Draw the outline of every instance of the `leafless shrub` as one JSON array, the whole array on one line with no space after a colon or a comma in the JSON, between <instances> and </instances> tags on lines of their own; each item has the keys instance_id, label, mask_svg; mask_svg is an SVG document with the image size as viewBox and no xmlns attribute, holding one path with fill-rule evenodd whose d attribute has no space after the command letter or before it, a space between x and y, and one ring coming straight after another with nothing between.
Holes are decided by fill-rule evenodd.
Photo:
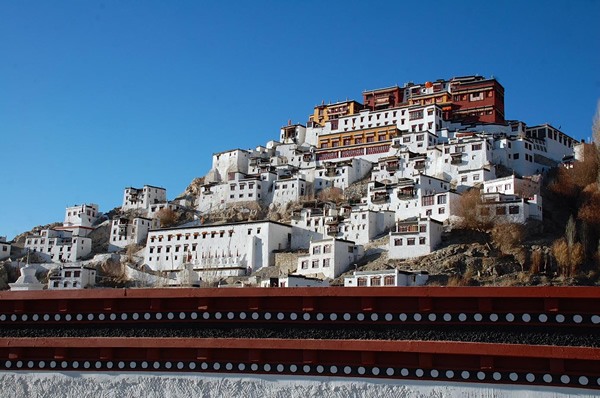
<instances>
[{"instance_id":1,"label":"leafless shrub","mask_svg":"<svg viewBox=\"0 0 600 398\"><path fill-rule=\"evenodd\" d=\"M461 218L460 227L466 229L481 230L485 230L489 228L491 223L490 221L478 216L477 209L481 206L482 202L479 188L472 188L461 195L457 211L457 215Z\"/></svg>"},{"instance_id":2,"label":"leafless shrub","mask_svg":"<svg viewBox=\"0 0 600 398\"><path fill-rule=\"evenodd\" d=\"M532 251L531 256L531 266L530 271L529 271L531 275L540 273L541 270L543 265L543 254L541 249L536 249Z\"/></svg>"},{"instance_id":3,"label":"leafless shrub","mask_svg":"<svg viewBox=\"0 0 600 398\"><path fill-rule=\"evenodd\" d=\"M504 223L494 226L491 232L492 241L497 248L504 254L508 254L516 248L525 238L525 229L524 225L516 223Z\"/></svg>"},{"instance_id":4,"label":"leafless shrub","mask_svg":"<svg viewBox=\"0 0 600 398\"><path fill-rule=\"evenodd\" d=\"M329 187L325 188L319 192L318 197L321 201L330 202L334 202L337 204L343 202L344 200L343 190L339 188L335 187Z\"/></svg>"},{"instance_id":5,"label":"leafless shrub","mask_svg":"<svg viewBox=\"0 0 600 398\"><path fill-rule=\"evenodd\" d=\"M164 209L159 210L156 215L160 223L161 227L165 228L168 227L175 225L178 219L178 214L174 211L172 209L166 208L162 208Z\"/></svg>"}]
</instances>

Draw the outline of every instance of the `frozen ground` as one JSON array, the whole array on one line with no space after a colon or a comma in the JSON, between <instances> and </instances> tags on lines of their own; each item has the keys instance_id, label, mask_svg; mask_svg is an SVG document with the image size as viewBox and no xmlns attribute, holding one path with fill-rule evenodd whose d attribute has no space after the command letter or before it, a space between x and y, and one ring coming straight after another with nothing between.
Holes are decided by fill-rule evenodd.
<instances>
[{"instance_id":1,"label":"frozen ground","mask_svg":"<svg viewBox=\"0 0 600 398\"><path fill-rule=\"evenodd\" d=\"M210 374L198 374L122 373L36 372L29 373L18 372L0 372L0 397L28 397L93 398L132 397L167 398L174 397L233 397L237 398L254 397L260 398L265 397L296 398L314 397L373 398L433 397L468 398L480 397L487 398L514 398L533 397L537 398L598 397L600 392L592 390L545 387L510 386L486 384L474 384L452 383L439 384L423 381L409 381L331 378L330 377L312 378L285 376L258 376Z\"/></svg>"}]
</instances>

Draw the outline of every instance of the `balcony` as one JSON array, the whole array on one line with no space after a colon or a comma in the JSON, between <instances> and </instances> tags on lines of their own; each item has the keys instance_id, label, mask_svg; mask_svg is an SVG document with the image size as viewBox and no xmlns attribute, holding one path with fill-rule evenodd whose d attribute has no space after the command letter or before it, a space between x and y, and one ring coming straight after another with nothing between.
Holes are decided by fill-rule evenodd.
<instances>
[{"instance_id":1,"label":"balcony","mask_svg":"<svg viewBox=\"0 0 600 398\"><path fill-rule=\"evenodd\" d=\"M326 228L327 235L332 236L336 236L338 234L338 230L337 226L330 226Z\"/></svg>"},{"instance_id":2,"label":"balcony","mask_svg":"<svg viewBox=\"0 0 600 398\"><path fill-rule=\"evenodd\" d=\"M389 199L389 195L386 193L388 192L375 192L371 197L371 202L377 204L386 203Z\"/></svg>"},{"instance_id":3,"label":"balcony","mask_svg":"<svg viewBox=\"0 0 600 398\"><path fill-rule=\"evenodd\" d=\"M421 170L425 168L425 162L423 161L418 161L420 162L415 162L414 167L414 169L419 170Z\"/></svg>"}]
</instances>

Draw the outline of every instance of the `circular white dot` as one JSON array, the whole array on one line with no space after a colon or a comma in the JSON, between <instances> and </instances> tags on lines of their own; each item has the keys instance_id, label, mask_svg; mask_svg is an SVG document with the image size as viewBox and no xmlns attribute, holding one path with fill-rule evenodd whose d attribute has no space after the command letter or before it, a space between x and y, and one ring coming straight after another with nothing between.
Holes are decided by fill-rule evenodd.
<instances>
[{"instance_id":1,"label":"circular white dot","mask_svg":"<svg viewBox=\"0 0 600 398\"><path fill-rule=\"evenodd\" d=\"M343 318L345 321L349 321L351 319L351 315L349 313L345 313L343 316Z\"/></svg>"},{"instance_id":2,"label":"circular white dot","mask_svg":"<svg viewBox=\"0 0 600 398\"><path fill-rule=\"evenodd\" d=\"M241 312L239 316L242 320L246 319L247 315L245 312Z\"/></svg>"},{"instance_id":3,"label":"circular white dot","mask_svg":"<svg viewBox=\"0 0 600 398\"><path fill-rule=\"evenodd\" d=\"M513 322L514 320L514 315L511 313L507 313L505 317L508 322Z\"/></svg>"},{"instance_id":4,"label":"circular white dot","mask_svg":"<svg viewBox=\"0 0 600 398\"><path fill-rule=\"evenodd\" d=\"M63 368L67 368L68 364L66 361L62 361L61 363L61 367Z\"/></svg>"},{"instance_id":5,"label":"circular white dot","mask_svg":"<svg viewBox=\"0 0 600 398\"><path fill-rule=\"evenodd\" d=\"M77 314L76 316L76 320L78 321L82 321L83 319L83 315L81 314ZM36 320L35 318L34 320Z\"/></svg>"},{"instance_id":6,"label":"circular white dot","mask_svg":"<svg viewBox=\"0 0 600 398\"><path fill-rule=\"evenodd\" d=\"M431 314L428 315L428 317L429 321L433 322L436 321L437 317L436 314L431 313Z\"/></svg>"},{"instance_id":7,"label":"circular white dot","mask_svg":"<svg viewBox=\"0 0 600 398\"><path fill-rule=\"evenodd\" d=\"M144 315L144 319L147 320L149 320L151 318L151 314L149 313L145 313Z\"/></svg>"},{"instance_id":8,"label":"circular white dot","mask_svg":"<svg viewBox=\"0 0 600 398\"><path fill-rule=\"evenodd\" d=\"M23 362L21 361L17 361L16 365L18 369L19 368L22 368L23 364ZM65 367L67 366L62 366Z\"/></svg>"},{"instance_id":9,"label":"circular white dot","mask_svg":"<svg viewBox=\"0 0 600 398\"><path fill-rule=\"evenodd\" d=\"M477 373L477 378L480 380L484 380L485 378L485 373L481 371Z\"/></svg>"},{"instance_id":10,"label":"circular white dot","mask_svg":"<svg viewBox=\"0 0 600 398\"><path fill-rule=\"evenodd\" d=\"M103 314L99 314L98 318L102 321L105 320L105 315Z\"/></svg>"},{"instance_id":11,"label":"circular white dot","mask_svg":"<svg viewBox=\"0 0 600 398\"><path fill-rule=\"evenodd\" d=\"M167 318L170 320L174 319L174 314L172 312L168 312L170 313L167 313Z\"/></svg>"},{"instance_id":12,"label":"circular white dot","mask_svg":"<svg viewBox=\"0 0 600 398\"><path fill-rule=\"evenodd\" d=\"M406 321L408 317L407 316L406 314L402 313L399 316L399 320L402 321Z\"/></svg>"},{"instance_id":13,"label":"circular white dot","mask_svg":"<svg viewBox=\"0 0 600 398\"><path fill-rule=\"evenodd\" d=\"M415 375L420 378L424 376L424 371L422 369L418 369L415 371Z\"/></svg>"},{"instance_id":14,"label":"circular white dot","mask_svg":"<svg viewBox=\"0 0 600 398\"><path fill-rule=\"evenodd\" d=\"M123 361L119 361L121 362L118 362L118 368L121 369L125 368L125 363Z\"/></svg>"},{"instance_id":15,"label":"circular white dot","mask_svg":"<svg viewBox=\"0 0 600 398\"><path fill-rule=\"evenodd\" d=\"M316 318L318 321L322 321L324 319L324 315L322 313L318 313L316 316Z\"/></svg>"},{"instance_id":16,"label":"circular white dot","mask_svg":"<svg viewBox=\"0 0 600 398\"><path fill-rule=\"evenodd\" d=\"M290 315L290 319L292 320L296 320L298 316L297 315L296 313L291 313Z\"/></svg>"},{"instance_id":17,"label":"circular white dot","mask_svg":"<svg viewBox=\"0 0 600 398\"><path fill-rule=\"evenodd\" d=\"M568 384L570 381L570 377L567 375L562 375L560 379L563 384Z\"/></svg>"},{"instance_id":18,"label":"circular white dot","mask_svg":"<svg viewBox=\"0 0 600 398\"><path fill-rule=\"evenodd\" d=\"M579 384L583 385L587 385L589 382L588 378L585 376L581 376L579 379Z\"/></svg>"},{"instance_id":19,"label":"circular white dot","mask_svg":"<svg viewBox=\"0 0 600 398\"><path fill-rule=\"evenodd\" d=\"M251 365L251 370L253 371L257 371L258 369L258 365L254 363L254 364Z\"/></svg>"},{"instance_id":20,"label":"circular white dot","mask_svg":"<svg viewBox=\"0 0 600 398\"><path fill-rule=\"evenodd\" d=\"M422 317L421 314L417 313L413 315L413 319L416 321L421 321Z\"/></svg>"},{"instance_id":21,"label":"circular white dot","mask_svg":"<svg viewBox=\"0 0 600 398\"><path fill-rule=\"evenodd\" d=\"M252 317L253 320L257 320L259 318L259 314L257 312L253 312L251 317Z\"/></svg>"},{"instance_id":22,"label":"circular white dot","mask_svg":"<svg viewBox=\"0 0 600 398\"><path fill-rule=\"evenodd\" d=\"M446 370L446 377L449 378L453 378L454 376L454 372L452 370L448 370L447 372Z\"/></svg>"},{"instance_id":23,"label":"circular white dot","mask_svg":"<svg viewBox=\"0 0 600 398\"><path fill-rule=\"evenodd\" d=\"M185 365L183 362L178 362L177 367L179 369L183 369Z\"/></svg>"},{"instance_id":24,"label":"circular white dot","mask_svg":"<svg viewBox=\"0 0 600 398\"><path fill-rule=\"evenodd\" d=\"M282 313L280 311L277 315L278 320L283 320L285 317L286 316Z\"/></svg>"},{"instance_id":25,"label":"circular white dot","mask_svg":"<svg viewBox=\"0 0 600 398\"><path fill-rule=\"evenodd\" d=\"M57 365L56 361L51 361L50 363L50 367L53 368L55 368ZM109 362L110 366L106 366L110 368L111 366L112 368L112 364L110 363Z\"/></svg>"},{"instance_id":26,"label":"circular white dot","mask_svg":"<svg viewBox=\"0 0 600 398\"><path fill-rule=\"evenodd\" d=\"M324 367L322 365L318 365L316 369L318 373L323 373L324 371Z\"/></svg>"},{"instance_id":27,"label":"circular white dot","mask_svg":"<svg viewBox=\"0 0 600 398\"><path fill-rule=\"evenodd\" d=\"M13 314L10 319L12 320L10 321L16 321L17 319L17 315ZM57 315L59 318L60 320L60 315Z\"/></svg>"},{"instance_id":28,"label":"circular white dot","mask_svg":"<svg viewBox=\"0 0 600 398\"><path fill-rule=\"evenodd\" d=\"M371 372L372 372L372 374L376 376L379 375L380 371L379 368L375 367L374 367Z\"/></svg>"},{"instance_id":29,"label":"circular white dot","mask_svg":"<svg viewBox=\"0 0 600 398\"><path fill-rule=\"evenodd\" d=\"M548 318L547 315L543 314L541 314L538 316L538 320L543 323L547 322Z\"/></svg>"},{"instance_id":30,"label":"circular white dot","mask_svg":"<svg viewBox=\"0 0 600 398\"><path fill-rule=\"evenodd\" d=\"M156 312L155 317L157 320L161 320L162 318L162 313L157 313Z\"/></svg>"},{"instance_id":31,"label":"circular white dot","mask_svg":"<svg viewBox=\"0 0 600 398\"><path fill-rule=\"evenodd\" d=\"M303 315L303 319L307 321L310 320L311 316L310 313L304 313Z\"/></svg>"},{"instance_id":32,"label":"circular white dot","mask_svg":"<svg viewBox=\"0 0 600 398\"><path fill-rule=\"evenodd\" d=\"M10 367L12 366L12 362L10 361L6 361L5 363L5 367L9 368Z\"/></svg>"},{"instance_id":33,"label":"circular white dot","mask_svg":"<svg viewBox=\"0 0 600 398\"><path fill-rule=\"evenodd\" d=\"M493 313L494 314L490 314L489 319L490 317L490 321L494 322L498 321L499 318L497 314Z\"/></svg>"},{"instance_id":34,"label":"circular white dot","mask_svg":"<svg viewBox=\"0 0 600 398\"><path fill-rule=\"evenodd\" d=\"M467 318L466 314L462 313L458 316L459 321L463 322L467 320Z\"/></svg>"},{"instance_id":35,"label":"circular white dot","mask_svg":"<svg viewBox=\"0 0 600 398\"><path fill-rule=\"evenodd\" d=\"M215 370L219 370L221 366L220 363L217 362L213 364L213 369Z\"/></svg>"},{"instance_id":36,"label":"circular white dot","mask_svg":"<svg viewBox=\"0 0 600 398\"><path fill-rule=\"evenodd\" d=\"M592 323L596 324L600 323L600 316L596 315L594 315L593 317L592 315L591 321L592 319Z\"/></svg>"},{"instance_id":37,"label":"circular white dot","mask_svg":"<svg viewBox=\"0 0 600 398\"><path fill-rule=\"evenodd\" d=\"M186 318L186 313L182 312L180 312L179 317L182 321L183 320Z\"/></svg>"},{"instance_id":38,"label":"circular white dot","mask_svg":"<svg viewBox=\"0 0 600 398\"><path fill-rule=\"evenodd\" d=\"M0 321L5 321L6 319L6 315L2 314L1 316L0 314Z\"/></svg>"},{"instance_id":39,"label":"circular white dot","mask_svg":"<svg viewBox=\"0 0 600 398\"><path fill-rule=\"evenodd\" d=\"M201 369L206 370L208 369L208 363L204 362L201 365Z\"/></svg>"},{"instance_id":40,"label":"circular white dot","mask_svg":"<svg viewBox=\"0 0 600 398\"><path fill-rule=\"evenodd\" d=\"M461 377L464 379L468 379L470 377L470 373L468 371L464 371L461 373Z\"/></svg>"},{"instance_id":41,"label":"circular white dot","mask_svg":"<svg viewBox=\"0 0 600 398\"><path fill-rule=\"evenodd\" d=\"M410 374L409 373L408 369L405 368L401 369L401 373L400 371L401 376L406 377Z\"/></svg>"},{"instance_id":42,"label":"circular white dot","mask_svg":"<svg viewBox=\"0 0 600 398\"><path fill-rule=\"evenodd\" d=\"M137 363L135 361L131 361L129 365L129 366L131 369L135 369L137 367Z\"/></svg>"},{"instance_id":43,"label":"circular white dot","mask_svg":"<svg viewBox=\"0 0 600 398\"><path fill-rule=\"evenodd\" d=\"M297 366L295 365L291 365L290 367L290 371L292 372L296 372L297 370Z\"/></svg>"},{"instance_id":44,"label":"circular white dot","mask_svg":"<svg viewBox=\"0 0 600 398\"><path fill-rule=\"evenodd\" d=\"M144 369L148 368L149 364L147 361L143 361L141 364L141 367Z\"/></svg>"},{"instance_id":45,"label":"circular white dot","mask_svg":"<svg viewBox=\"0 0 600 398\"><path fill-rule=\"evenodd\" d=\"M166 368L169 369L172 367L172 363L170 362L166 362L165 365Z\"/></svg>"},{"instance_id":46,"label":"circular white dot","mask_svg":"<svg viewBox=\"0 0 600 398\"><path fill-rule=\"evenodd\" d=\"M284 368L285 367L281 364L277 365L277 371L279 372L283 372Z\"/></svg>"},{"instance_id":47,"label":"circular white dot","mask_svg":"<svg viewBox=\"0 0 600 398\"><path fill-rule=\"evenodd\" d=\"M196 367L196 363L194 362L190 362L188 366L190 368L188 369L194 370Z\"/></svg>"},{"instance_id":48,"label":"circular white dot","mask_svg":"<svg viewBox=\"0 0 600 398\"><path fill-rule=\"evenodd\" d=\"M371 320L374 321L378 321L379 316L377 315L379 314L374 313L372 314L371 315Z\"/></svg>"},{"instance_id":49,"label":"circular white dot","mask_svg":"<svg viewBox=\"0 0 600 398\"><path fill-rule=\"evenodd\" d=\"M154 362L153 365L154 369L159 369L160 367L160 363L158 362Z\"/></svg>"},{"instance_id":50,"label":"circular white dot","mask_svg":"<svg viewBox=\"0 0 600 398\"><path fill-rule=\"evenodd\" d=\"M562 323L566 320L565 319L564 315L561 314L557 314L555 318L557 323Z\"/></svg>"},{"instance_id":51,"label":"circular white dot","mask_svg":"<svg viewBox=\"0 0 600 398\"><path fill-rule=\"evenodd\" d=\"M440 375L439 374L438 370L434 369L430 371L430 373L431 377L436 378Z\"/></svg>"},{"instance_id":52,"label":"circular white dot","mask_svg":"<svg viewBox=\"0 0 600 398\"><path fill-rule=\"evenodd\" d=\"M393 368L389 368L386 370L386 374L389 376L395 375L394 374L394 370Z\"/></svg>"},{"instance_id":53,"label":"circular white dot","mask_svg":"<svg viewBox=\"0 0 600 398\"><path fill-rule=\"evenodd\" d=\"M272 316L271 313L268 312L264 314L264 319L266 320L270 320Z\"/></svg>"},{"instance_id":54,"label":"circular white dot","mask_svg":"<svg viewBox=\"0 0 600 398\"><path fill-rule=\"evenodd\" d=\"M221 320L222 316L221 312L216 312L215 314L215 318L219 320L220 318Z\"/></svg>"},{"instance_id":55,"label":"circular white dot","mask_svg":"<svg viewBox=\"0 0 600 398\"><path fill-rule=\"evenodd\" d=\"M95 367L98 369L102 367L102 363L100 361L96 361L98 362L95 362Z\"/></svg>"},{"instance_id":56,"label":"circular white dot","mask_svg":"<svg viewBox=\"0 0 600 398\"><path fill-rule=\"evenodd\" d=\"M481 322L483 318L482 314L478 313L477 312L474 316L474 320L477 322Z\"/></svg>"},{"instance_id":57,"label":"circular white dot","mask_svg":"<svg viewBox=\"0 0 600 398\"><path fill-rule=\"evenodd\" d=\"M191 318L191 319L195 320L199 317L198 316L197 312L192 312L190 316Z\"/></svg>"},{"instance_id":58,"label":"circular white dot","mask_svg":"<svg viewBox=\"0 0 600 398\"><path fill-rule=\"evenodd\" d=\"M345 374L349 374L353 371L352 370L350 366L345 366L344 368L344 372Z\"/></svg>"},{"instance_id":59,"label":"circular white dot","mask_svg":"<svg viewBox=\"0 0 600 398\"><path fill-rule=\"evenodd\" d=\"M40 361L38 365L39 368L44 368L46 365L45 361Z\"/></svg>"},{"instance_id":60,"label":"circular white dot","mask_svg":"<svg viewBox=\"0 0 600 398\"><path fill-rule=\"evenodd\" d=\"M338 366L333 365L335 366L331 366L330 369L330 373L336 374L338 370L337 367Z\"/></svg>"},{"instance_id":61,"label":"circular white dot","mask_svg":"<svg viewBox=\"0 0 600 398\"><path fill-rule=\"evenodd\" d=\"M360 375L364 375L366 371L364 367L360 366L362 367L358 367L357 371Z\"/></svg>"},{"instance_id":62,"label":"circular white dot","mask_svg":"<svg viewBox=\"0 0 600 398\"><path fill-rule=\"evenodd\" d=\"M113 313L114 314L110 314L110 320L114 320L113 321L117 319L117 315Z\"/></svg>"},{"instance_id":63,"label":"circular white dot","mask_svg":"<svg viewBox=\"0 0 600 398\"><path fill-rule=\"evenodd\" d=\"M270 364L265 364L263 368L265 370L263 371L269 372L271 371L271 367Z\"/></svg>"},{"instance_id":64,"label":"circular white dot","mask_svg":"<svg viewBox=\"0 0 600 398\"><path fill-rule=\"evenodd\" d=\"M573 317L573 321L576 323L580 323L584 320L583 319L581 315L574 315Z\"/></svg>"},{"instance_id":65,"label":"circular white dot","mask_svg":"<svg viewBox=\"0 0 600 398\"><path fill-rule=\"evenodd\" d=\"M28 317L28 315L27 314L23 314L21 318L23 322L24 321L27 321ZM69 319L67 320L70 320L70 316L69 314Z\"/></svg>"},{"instance_id":66,"label":"circular white dot","mask_svg":"<svg viewBox=\"0 0 600 398\"><path fill-rule=\"evenodd\" d=\"M519 380L518 379L518 374L513 372L509 374L509 376L510 380L515 381Z\"/></svg>"},{"instance_id":67,"label":"circular white dot","mask_svg":"<svg viewBox=\"0 0 600 398\"><path fill-rule=\"evenodd\" d=\"M388 312L385 316L385 320L388 321L388 322L393 320L393 315L389 313Z\"/></svg>"},{"instance_id":68,"label":"circular white dot","mask_svg":"<svg viewBox=\"0 0 600 398\"><path fill-rule=\"evenodd\" d=\"M245 364L241 363L239 365L238 363L238 368L240 371L244 371L246 367Z\"/></svg>"},{"instance_id":69,"label":"circular white dot","mask_svg":"<svg viewBox=\"0 0 600 398\"><path fill-rule=\"evenodd\" d=\"M544 382L549 383L551 383L553 379L551 375L549 374L545 374L543 377Z\"/></svg>"},{"instance_id":70,"label":"circular white dot","mask_svg":"<svg viewBox=\"0 0 600 398\"><path fill-rule=\"evenodd\" d=\"M448 322L452 320L452 318L451 314L447 313L443 316L444 321Z\"/></svg>"},{"instance_id":71,"label":"circular white dot","mask_svg":"<svg viewBox=\"0 0 600 398\"><path fill-rule=\"evenodd\" d=\"M227 363L225 367L227 371L228 369L229 371L233 369L233 364L231 363Z\"/></svg>"},{"instance_id":72,"label":"circular white dot","mask_svg":"<svg viewBox=\"0 0 600 398\"><path fill-rule=\"evenodd\" d=\"M89 361L85 361L83 365L83 366L85 369L89 369L91 367L91 363Z\"/></svg>"},{"instance_id":73,"label":"circular white dot","mask_svg":"<svg viewBox=\"0 0 600 398\"><path fill-rule=\"evenodd\" d=\"M38 314L34 314L32 317L33 322L34 321L38 321L39 319L39 318ZM81 320L80 318L79 320Z\"/></svg>"},{"instance_id":74,"label":"circular white dot","mask_svg":"<svg viewBox=\"0 0 600 398\"><path fill-rule=\"evenodd\" d=\"M535 381L535 375L531 374L533 373L528 373L526 376L526 380L531 383Z\"/></svg>"},{"instance_id":75,"label":"circular white dot","mask_svg":"<svg viewBox=\"0 0 600 398\"><path fill-rule=\"evenodd\" d=\"M308 365L304 365L303 367L303 371L306 373L310 372L310 366Z\"/></svg>"},{"instance_id":76,"label":"circular white dot","mask_svg":"<svg viewBox=\"0 0 600 398\"><path fill-rule=\"evenodd\" d=\"M330 316L329 315L331 321L336 321L337 319L337 314L335 313L331 313Z\"/></svg>"},{"instance_id":77,"label":"circular white dot","mask_svg":"<svg viewBox=\"0 0 600 398\"><path fill-rule=\"evenodd\" d=\"M44 314L43 319L44 321L48 321L50 318L49 314ZM93 316L92 314L92 318L93 320Z\"/></svg>"},{"instance_id":78,"label":"circular white dot","mask_svg":"<svg viewBox=\"0 0 600 398\"><path fill-rule=\"evenodd\" d=\"M59 321L61 319L61 315L60 314L56 314L54 317L55 321Z\"/></svg>"},{"instance_id":79,"label":"circular white dot","mask_svg":"<svg viewBox=\"0 0 600 398\"><path fill-rule=\"evenodd\" d=\"M531 316L529 314L525 313L524 315L523 313L521 317L523 321L527 323L531 321Z\"/></svg>"},{"instance_id":80,"label":"circular white dot","mask_svg":"<svg viewBox=\"0 0 600 398\"><path fill-rule=\"evenodd\" d=\"M72 363L72 367L76 369L77 368L79 367L79 362L77 361L75 361Z\"/></svg>"},{"instance_id":81,"label":"circular white dot","mask_svg":"<svg viewBox=\"0 0 600 398\"><path fill-rule=\"evenodd\" d=\"M207 312L203 312L203 320L204 318L206 320L210 318L210 314Z\"/></svg>"},{"instance_id":82,"label":"circular white dot","mask_svg":"<svg viewBox=\"0 0 600 398\"><path fill-rule=\"evenodd\" d=\"M138 320L140 316L138 313L133 313L132 315L132 319L134 320Z\"/></svg>"},{"instance_id":83,"label":"circular white dot","mask_svg":"<svg viewBox=\"0 0 600 398\"><path fill-rule=\"evenodd\" d=\"M122 313L124 314L121 314L121 319L123 320L127 320L128 316L126 313Z\"/></svg>"},{"instance_id":84,"label":"circular white dot","mask_svg":"<svg viewBox=\"0 0 600 398\"><path fill-rule=\"evenodd\" d=\"M363 321L365 319L365 315L363 313L359 313L358 315L357 313L357 320L359 321Z\"/></svg>"}]
</instances>

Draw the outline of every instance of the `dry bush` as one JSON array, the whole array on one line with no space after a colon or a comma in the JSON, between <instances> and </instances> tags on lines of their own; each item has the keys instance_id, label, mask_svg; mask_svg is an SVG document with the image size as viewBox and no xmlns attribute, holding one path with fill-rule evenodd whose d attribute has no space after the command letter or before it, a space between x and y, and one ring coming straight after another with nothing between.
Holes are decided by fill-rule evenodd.
<instances>
[{"instance_id":1,"label":"dry bush","mask_svg":"<svg viewBox=\"0 0 600 398\"><path fill-rule=\"evenodd\" d=\"M163 227L163 228L172 226L177 222L178 216L176 212L171 209L167 208L163 208L156 213L156 217L157 217L160 223L161 227Z\"/></svg>"},{"instance_id":2,"label":"dry bush","mask_svg":"<svg viewBox=\"0 0 600 398\"><path fill-rule=\"evenodd\" d=\"M567 242L565 238L561 238L553 242L552 248L552 253L558 265L560 274L564 274L570 267L570 258L569 247Z\"/></svg>"},{"instance_id":3,"label":"dry bush","mask_svg":"<svg viewBox=\"0 0 600 398\"><path fill-rule=\"evenodd\" d=\"M541 249L537 249L532 251L531 256L531 263L530 274L537 274L541 271L543 263L543 254Z\"/></svg>"},{"instance_id":4,"label":"dry bush","mask_svg":"<svg viewBox=\"0 0 600 398\"><path fill-rule=\"evenodd\" d=\"M455 275L450 277L449 276L446 287L447 286L450 287L454 287L465 286L465 280L461 276Z\"/></svg>"},{"instance_id":5,"label":"dry bush","mask_svg":"<svg viewBox=\"0 0 600 398\"><path fill-rule=\"evenodd\" d=\"M523 224L513 223L505 223L494 226L491 232L492 240L495 246L504 254L508 254L516 248L525 238L525 228Z\"/></svg>"},{"instance_id":6,"label":"dry bush","mask_svg":"<svg viewBox=\"0 0 600 398\"><path fill-rule=\"evenodd\" d=\"M572 276L576 275L579 271L579 270L585 259L585 255L583 245L580 243L575 243L570 249L570 262L569 275Z\"/></svg>"},{"instance_id":7,"label":"dry bush","mask_svg":"<svg viewBox=\"0 0 600 398\"><path fill-rule=\"evenodd\" d=\"M460 223L460 227L465 229L484 230L490 226L490 220L484 220L477 215L477 209L482 203L480 191L478 188L472 188L461 195L457 210L457 214L462 220Z\"/></svg>"},{"instance_id":8,"label":"dry bush","mask_svg":"<svg viewBox=\"0 0 600 398\"><path fill-rule=\"evenodd\" d=\"M583 195L584 197L582 205L581 205L577 214L578 219L595 226L600 226L600 193L598 190L598 184L592 184L584 189Z\"/></svg>"},{"instance_id":9,"label":"dry bush","mask_svg":"<svg viewBox=\"0 0 600 398\"><path fill-rule=\"evenodd\" d=\"M339 203L343 202L344 200L343 190L339 188L335 187L329 187L325 188L319 192L318 197L321 201Z\"/></svg>"}]
</instances>

